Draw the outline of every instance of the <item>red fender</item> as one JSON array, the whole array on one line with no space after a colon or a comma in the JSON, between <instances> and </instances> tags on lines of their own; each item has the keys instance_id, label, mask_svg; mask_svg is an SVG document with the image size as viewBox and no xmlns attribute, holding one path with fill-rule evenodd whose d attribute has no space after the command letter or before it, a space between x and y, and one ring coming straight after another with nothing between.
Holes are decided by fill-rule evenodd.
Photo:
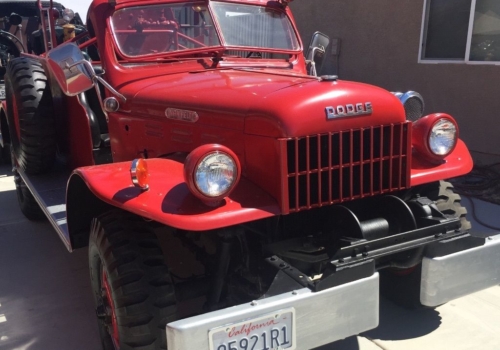
<instances>
[{"instance_id":1,"label":"red fender","mask_svg":"<svg viewBox=\"0 0 500 350\"><path fill-rule=\"evenodd\" d=\"M146 160L150 175L149 189L144 191L132 184L130 173L131 162L124 162L79 168L74 171L69 182L69 187L76 177L80 177L85 183L93 194L102 201L111 205L178 229L196 231L210 230L265 218L280 214L278 203L264 191L243 177L233 192L216 207L211 207L204 204L190 192L184 180L183 171L183 163L174 160L156 158ZM68 198L68 205L72 201L78 198ZM71 231L71 219L68 215L70 229Z\"/></svg>"},{"instance_id":2,"label":"red fender","mask_svg":"<svg viewBox=\"0 0 500 350\"><path fill-rule=\"evenodd\" d=\"M412 158L411 173L411 187L423 184L464 175L470 172L473 167L473 161L469 151L464 142L459 139L455 148L452 153L447 156L441 163L437 164L431 163L414 154Z\"/></svg>"}]
</instances>

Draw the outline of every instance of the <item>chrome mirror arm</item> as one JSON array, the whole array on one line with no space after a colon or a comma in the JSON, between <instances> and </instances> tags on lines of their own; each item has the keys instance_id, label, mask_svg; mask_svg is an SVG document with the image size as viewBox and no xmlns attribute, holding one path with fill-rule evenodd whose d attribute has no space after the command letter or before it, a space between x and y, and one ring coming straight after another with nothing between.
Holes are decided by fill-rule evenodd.
<instances>
[{"instance_id":1,"label":"chrome mirror arm","mask_svg":"<svg viewBox=\"0 0 500 350\"><path fill-rule=\"evenodd\" d=\"M82 60L74 63L70 65L66 62L66 67L70 70L74 67L80 64L83 64L91 76L91 78L94 82L98 81L114 95L124 102L124 103L127 101L125 96L120 93L116 90L106 81L101 77L96 74L93 67L92 67L91 63L86 60ZM98 94L99 99L101 100L101 98L100 94ZM101 105L102 105L102 101L101 101Z\"/></svg>"},{"instance_id":2,"label":"chrome mirror arm","mask_svg":"<svg viewBox=\"0 0 500 350\"><path fill-rule=\"evenodd\" d=\"M310 75L315 76L317 76L316 66L316 62L314 60L316 53L317 52L324 54L325 54L325 49L323 46L313 47L312 52L311 58L312 59L305 61L311 65L310 71Z\"/></svg>"}]
</instances>

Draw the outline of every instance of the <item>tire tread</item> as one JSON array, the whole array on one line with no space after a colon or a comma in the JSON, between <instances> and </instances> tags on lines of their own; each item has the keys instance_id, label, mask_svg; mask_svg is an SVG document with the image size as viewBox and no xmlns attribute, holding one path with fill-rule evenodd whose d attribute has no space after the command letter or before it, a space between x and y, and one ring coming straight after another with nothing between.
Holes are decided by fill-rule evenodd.
<instances>
[{"instance_id":1,"label":"tire tread","mask_svg":"<svg viewBox=\"0 0 500 350\"><path fill-rule=\"evenodd\" d=\"M120 336L120 349L147 350L167 349L165 329L166 323L173 321L177 318L177 303L173 284L168 268L164 262L163 254L155 234L148 224L141 219L131 214L118 210L113 210L94 219L90 236L89 255L92 276L93 259L100 258L108 276L108 280L112 289L112 294ZM157 262L162 261L162 264L150 264L151 259ZM161 280L163 283L154 283Z\"/></svg>"},{"instance_id":2,"label":"tire tread","mask_svg":"<svg viewBox=\"0 0 500 350\"><path fill-rule=\"evenodd\" d=\"M29 174L38 174L47 172L53 165L56 155L56 136L55 119L52 104L52 98L48 80L41 63L33 59L25 57L19 57L10 61L6 73L6 81L7 107L10 134L18 166L25 172ZM12 99L16 99L17 111L14 111ZM20 130L16 130L17 124ZM20 137L17 136L19 131Z\"/></svg>"}]
</instances>

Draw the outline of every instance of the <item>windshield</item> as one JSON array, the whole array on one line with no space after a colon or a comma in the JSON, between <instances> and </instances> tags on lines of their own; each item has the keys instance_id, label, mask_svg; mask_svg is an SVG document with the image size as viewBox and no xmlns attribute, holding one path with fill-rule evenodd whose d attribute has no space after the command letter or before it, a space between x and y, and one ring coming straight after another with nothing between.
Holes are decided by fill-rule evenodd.
<instances>
[{"instance_id":1,"label":"windshield","mask_svg":"<svg viewBox=\"0 0 500 350\"><path fill-rule=\"evenodd\" d=\"M111 24L114 37L119 49L125 56L132 57L200 48L221 46L219 40L214 29L213 23L204 3L192 3L187 4L153 5L126 8L116 11L111 18Z\"/></svg>"},{"instance_id":2,"label":"windshield","mask_svg":"<svg viewBox=\"0 0 500 350\"><path fill-rule=\"evenodd\" d=\"M299 49L299 44L289 20L285 13L269 8L258 6L213 2L212 5L216 19L221 29L224 42L226 46L235 46L252 47L273 49L290 50L294 51Z\"/></svg>"},{"instance_id":3,"label":"windshield","mask_svg":"<svg viewBox=\"0 0 500 350\"><path fill-rule=\"evenodd\" d=\"M124 8L116 11L111 18L111 25L112 33L119 50L124 56L133 58L170 52L177 52L196 49L201 50L224 46L247 48L259 48L273 50L295 51L299 49L299 44L289 20L285 13L261 6L244 5L216 2L211 2L212 10L222 32L218 35L210 12L205 2L196 3L190 2L173 4L151 5Z\"/></svg>"}]
</instances>

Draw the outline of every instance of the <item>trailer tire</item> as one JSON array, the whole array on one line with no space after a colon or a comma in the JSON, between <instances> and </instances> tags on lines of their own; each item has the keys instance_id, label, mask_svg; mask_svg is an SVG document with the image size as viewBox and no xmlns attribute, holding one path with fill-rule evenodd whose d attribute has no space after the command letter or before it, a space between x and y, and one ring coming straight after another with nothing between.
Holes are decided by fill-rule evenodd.
<instances>
[{"instance_id":1,"label":"trailer tire","mask_svg":"<svg viewBox=\"0 0 500 350\"><path fill-rule=\"evenodd\" d=\"M141 218L121 210L112 210L92 220L89 242L89 261L91 284L97 308L102 345L105 350L118 349L123 350L132 349L151 350L166 349L166 324L177 319L177 305L173 283L161 249L155 234L149 224ZM120 344L116 348L114 343Z\"/></svg>"},{"instance_id":2,"label":"trailer tire","mask_svg":"<svg viewBox=\"0 0 500 350\"><path fill-rule=\"evenodd\" d=\"M20 209L24 216L28 219L32 221L40 221L46 219L46 217L43 211L33 195L26 185L14 166L13 173L14 181L16 188L16 193ZM12 146L10 148L10 153L11 161L13 165L15 164L15 160L13 155Z\"/></svg>"},{"instance_id":3,"label":"trailer tire","mask_svg":"<svg viewBox=\"0 0 500 350\"><path fill-rule=\"evenodd\" d=\"M46 217L40 206L22 179L16 171L14 171L14 179L16 187L16 193L18 200L19 206L21 211L26 218L32 221L40 221L45 219Z\"/></svg>"},{"instance_id":4,"label":"trailer tire","mask_svg":"<svg viewBox=\"0 0 500 350\"><path fill-rule=\"evenodd\" d=\"M422 264L420 263L414 267L405 270L401 269L394 269L382 270L380 274L381 282L381 290L382 294L392 301L399 305L409 309L413 309L426 307L420 303L421 273ZM470 230L471 224L466 218L467 210L461 204L461 196L455 193L453 185L449 182L443 181L439 181L422 186L419 192L420 196L424 196L434 201L437 207L442 213L451 218L460 218L461 222L461 230Z\"/></svg>"},{"instance_id":5,"label":"trailer tire","mask_svg":"<svg viewBox=\"0 0 500 350\"><path fill-rule=\"evenodd\" d=\"M13 147L18 166L25 172L29 174L38 174L47 172L53 165L56 155L56 142L55 121L50 86L42 64L35 60L24 57L20 57L10 61L5 78L6 88L7 116L11 143Z\"/></svg>"}]
</instances>

